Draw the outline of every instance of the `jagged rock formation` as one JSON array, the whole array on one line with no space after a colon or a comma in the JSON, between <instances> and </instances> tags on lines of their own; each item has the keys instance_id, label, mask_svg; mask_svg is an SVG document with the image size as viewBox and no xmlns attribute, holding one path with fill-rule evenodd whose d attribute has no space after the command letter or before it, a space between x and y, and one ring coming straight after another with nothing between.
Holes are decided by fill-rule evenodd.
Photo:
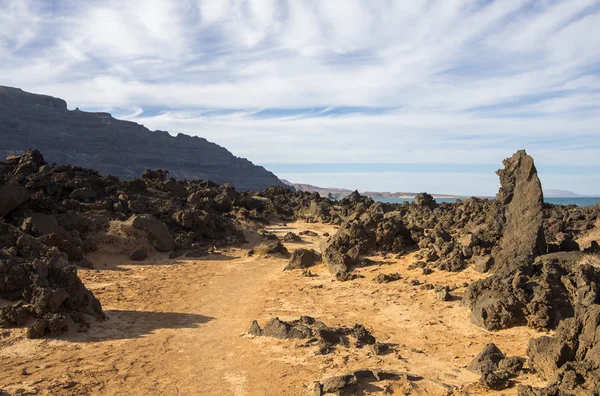
<instances>
[{"instance_id":1,"label":"jagged rock formation","mask_svg":"<svg viewBox=\"0 0 600 396\"><path fill-rule=\"evenodd\" d=\"M22 153L33 147L43 152L47 162L65 165L74 165L94 169L104 175L109 174L128 179L139 177L146 168L169 169L169 176L179 179L195 179L210 180L219 184L230 183L240 190L262 190L273 185L284 185L275 175L245 159L236 157L224 148L201 138L178 134L176 138L163 131L151 131L137 123L115 119L109 113L93 113L76 110L69 111L64 100L47 96L28 93L19 89L0 86L0 158Z\"/></svg>"},{"instance_id":2,"label":"jagged rock formation","mask_svg":"<svg viewBox=\"0 0 600 396\"><path fill-rule=\"evenodd\" d=\"M319 354L326 354L332 351L334 346L339 345L350 347L349 336L354 339L353 345L359 349L367 345L372 346L377 355L387 349L387 345L376 341L375 337L361 324L356 324L352 327L339 327L335 328L329 327L322 322L315 319L309 316L301 316L300 319L288 322L283 321L276 317L270 319L262 329L255 319L247 333L254 336L262 336L283 339L310 339L310 342L316 342L319 349Z\"/></svg>"},{"instance_id":3,"label":"jagged rock formation","mask_svg":"<svg viewBox=\"0 0 600 396\"><path fill-rule=\"evenodd\" d=\"M570 219L566 216L553 216L544 220L544 209L541 186L531 158L521 150L505 162L505 169L498 172L502 186L497 197L501 206L503 235L499 245L494 250L494 274L469 286L463 300L471 309L471 321L491 331L524 324L538 330L558 328L554 337L546 336L531 340L527 351L531 368L549 381L549 385L543 389L524 385L519 388L519 395L541 395L548 396L571 395L595 395L600 393L600 338L598 334L600 323L600 270L597 264L586 262L587 258L572 241L573 237L562 232L570 228L587 229L594 220L581 213ZM481 382L491 387L504 387L509 377L488 368L489 375L483 374ZM546 246L544 233L556 241L551 248ZM551 210L547 207L547 212L569 212L564 207ZM559 252L543 254L550 251L563 250ZM543 228L545 222L550 228Z\"/></svg>"},{"instance_id":4,"label":"jagged rock formation","mask_svg":"<svg viewBox=\"0 0 600 396\"><path fill-rule=\"evenodd\" d=\"M472 263L486 271L492 264L492 252L497 253L500 239L511 229L503 214L508 210L500 202L473 198L453 204L437 203L424 194L418 203L381 204L356 192L339 201L322 198L318 194L294 191L278 186L272 186L261 192L237 191L234 187L200 180L181 181L169 178L165 170L145 170L142 178L123 181L113 176L102 176L95 171L78 167L47 164L40 152L33 150L0 163L0 215L7 226L24 235L6 241L7 257L21 265L27 254L11 249L16 242L31 240L54 252L59 252L73 264L88 266L84 255L97 249L95 234L105 235L112 225L126 226L142 236L148 244L131 246L125 253L136 260L145 258L149 250L170 251L170 257L196 257L207 254L210 248L235 244L243 241L242 227L253 229L277 219L285 221L302 220L342 225L323 247L323 261L340 280L351 280L353 267L373 264L368 255L381 252L399 255L418 249L419 268L457 271ZM526 237L530 250L522 249L522 265L513 257L512 264L470 287L464 298L472 309L474 322L492 330L525 323L536 329L555 328L563 319L573 317L581 301L580 294L594 295L596 288L593 279L599 275L592 269L578 270L582 255L571 242L598 223L599 206L584 208L544 205L542 212L536 210L534 218L538 221L541 212L543 230L549 241L547 251L559 251L535 258L540 226L529 227ZM267 243L254 249L257 255L287 254L287 249L274 234L262 233ZM319 262L318 253L299 250L291 261L291 268L302 268ZM63 323L62 318L54 317L38 327L44 331L59 330ZM0 269L0 289L13 280L7 268ZM17 306L4 317L20 317L26 307ZM50 282L53 288L60 288L62 278ZM52 313L88 310L85 306ZM448 298L447 290L440 292L440 299ZM396 277L382 277L381 281L393 281ZM523 213L534 213L525 204ZM284 241L297 241L291 234ZM511 204L520 198L514 192ZM311 231L299 233L310 237Z\"/></svg>"},{"instance_id":5,"label":"jagged rock formation","mask_svg":"<svg viewBox=\"0 0 600 396\"><path fill-rule=\"evenodd\" d=\"M76 268L68 263L65 254L61 254L58 249L49 247L33 237L0 220L0 298L14 302L0 309L0 328L23 325L31 317L36 318L35 322L29 329L27 335L32 338L40 337L47 333L57 333L67 328L67 315L84 327L88 326L87 321L81 314L88 314L103 319L101 304L83 284L76 274Z\"/></svg>"},{"instance_id":6,"label":"jagged rock formation","mask_svg":"<svg viewBox=\"0 0 600 396\"><path fill-rule=\"evenodd\" d=\"M493 254L494 260L494 269L506 271L531 263L535 256L546 253L546 245L543 229L543 198L542 187L532 157L526 154L525 150L520 150L510 158L504 160L504 168L497 172L500 178L501 187L497 195L498 200L502 206L503 234L498 250Z\"/></svg>"},{"instance_id":7,"label":"jagged rock formation","mask_svg":"<svg viewBox=\"0 0 600 396\"><path fill-rule=\"evenodd\" d=\"M539 301L534 290L524 288L528 278L539 277L546 279L549 275L543 272L548 268L533 265L533 261L536 256L545 253L546 249L543 226L543 197L541 185L532 158L526 154L524 150L520 150L510 158L504 160L505 168L497 172L500 177L501 187L497 197L500 208L499 219L502 237L499 243L493 250L492 259L492 267L496 274L471 285L464 297L464 301L471 309L471 319L473 323L491 330L497 330L527 321L532 327L541 328L552 326L555 318L548 315L552 307L548 307L545 302Z\"/></svg>"}]
</instances>

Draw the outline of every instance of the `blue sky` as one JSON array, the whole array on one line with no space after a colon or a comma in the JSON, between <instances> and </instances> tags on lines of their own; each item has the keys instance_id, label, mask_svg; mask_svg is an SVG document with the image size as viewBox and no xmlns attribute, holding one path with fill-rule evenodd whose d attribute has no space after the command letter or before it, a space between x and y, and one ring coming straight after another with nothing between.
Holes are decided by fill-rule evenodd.
<instances>
[{"instance_id":1,"label":"blue sky","mask_svg":"<svg viewBox=\"0 0 600 396\"><path fill-rule=\"evenodd\" d=\"M0 84L65 98L71 108L107 111L151 128L202 136L294 182L377 191L424 191L461 194L490 195L499 187L494 170L517 149L524 148L535 158L545 189L568 189L583 194L600 194L600 0L531 1L517 0L487 1L447 0L429 1L355 0L184 0L72 1L0 0Z\"/></svg>"}]
</instances>

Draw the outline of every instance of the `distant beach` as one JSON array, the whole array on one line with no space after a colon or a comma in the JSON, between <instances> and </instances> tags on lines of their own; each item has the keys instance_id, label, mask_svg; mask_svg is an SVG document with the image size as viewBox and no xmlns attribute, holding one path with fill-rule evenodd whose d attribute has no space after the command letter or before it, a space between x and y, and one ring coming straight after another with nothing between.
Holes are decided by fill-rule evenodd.
<instances>
[{"instance_id":1,"label":"distant beach","mask_svg":"<svg viewBox=\"0 0 600 396\"><path fill-rule=\"evenodd\" d=\"M562 205L576 205L580 207L591 206L600 203L600 197L563 197L559 198L545 198L545 202L553 204ZM384 202L389 203L393 203L412 202L414 198L375 198L376 201ZM466 198L435 198L436 202L440 203L444 202L449 203L454 203L458 199L463 200ZM487 199L496 199L491 197Z\"/></svg>"}]
</instances>

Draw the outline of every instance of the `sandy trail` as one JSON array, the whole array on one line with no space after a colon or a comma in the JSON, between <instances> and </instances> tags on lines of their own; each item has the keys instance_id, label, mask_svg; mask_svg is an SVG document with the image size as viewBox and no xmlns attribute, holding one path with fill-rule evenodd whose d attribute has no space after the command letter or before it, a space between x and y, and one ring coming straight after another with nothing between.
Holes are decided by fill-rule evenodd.
<instances>
[{"instance_id":1,"label":"sandy trail","mask_svg":"<svg viewBox=\"0 0 600 396\"><path fill-rule=\"evenodd\" d=\"M458 285L478 279L481 275L469 269L458 274L437 271L429 275L406 268L412 261L412 254L399 260L379 257L389 263L358 270L365 278L347 282L334 282L323 264L311 270L316 276L306 278L298 271L282 271L288 261L283 258L246 257L247 249L239 248L196 260L170 260L158 255L140 264L133 264L124 257L95 255L89 256L99 270L79 270L80 276L101 301L110 320L94 323L87 333L70 332L56 339L30 340L24 337L24 328L0 333L0 387L10 392L49 394L123 394L304 395L310 382L360 368L388 368L412 373L424 377L420 382L374 383L366 393L429 394L484 394L476 384L477 376L464 368L486 343L494 342L508 355L524 355L528 339L537 333L522 327L491 333L470 324L468 310L459 305L463 287L454 290L455 300L446 302L437 300L434 291L411 285L413 279L436 285ZM294 319L308 314L332 326L362 323L381 341L394 345L394 351L378 357L368 348L338 347L334 353L322 356L300 341L248 337L244 335L255 318L262 326L269 318ZM336 232L331 225L294 223L290 225L267 227L279 235L310 229L319 233L320 237L303 237L305 242L285 244L291 250L300 247L318 247L324 232ZM398 272L404 277L399 281L381 285L373 281L376 274ZM537 384L535 376L524 376L518 380ZM517 394L515 388L494 394Z\"/></svg>"}]
</instances>

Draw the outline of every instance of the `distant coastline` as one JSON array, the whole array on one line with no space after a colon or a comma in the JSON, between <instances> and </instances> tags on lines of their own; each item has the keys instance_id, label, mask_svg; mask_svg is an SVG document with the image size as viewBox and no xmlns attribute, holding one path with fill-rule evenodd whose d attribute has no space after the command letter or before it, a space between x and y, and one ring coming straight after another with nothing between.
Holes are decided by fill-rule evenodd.
<instances>
[{"instance_id":1,"label":"distant coastline","mask_svg":"<svg viewBox=\"0 0 600 396\"><path fill-rule=\"evenodd\" d=\"M550 203L567 202L572 199L575 202L600 202L600 195L581 195L568 190L554 189L544 190L545 201ZM308 184L294 183L283 179L279 179L285 184L294 187L296 190L308 192L316 192L323 196L329 196L335 199L341 199L350 195L354 191L349 189L330 187L321 187ZM359 191L361 195L367 196L379 201L396 200L399 202L406 201L410 201L415 198L418 193L414 192L387 192ZM453 202L458 199L467 199L471 197L467 195L460 195L437 193L429 193L438 201L442 200L445 202ZM495 199L495 196L477 196L478 198L489 199Z\"/></svg>"}]
</instances>

